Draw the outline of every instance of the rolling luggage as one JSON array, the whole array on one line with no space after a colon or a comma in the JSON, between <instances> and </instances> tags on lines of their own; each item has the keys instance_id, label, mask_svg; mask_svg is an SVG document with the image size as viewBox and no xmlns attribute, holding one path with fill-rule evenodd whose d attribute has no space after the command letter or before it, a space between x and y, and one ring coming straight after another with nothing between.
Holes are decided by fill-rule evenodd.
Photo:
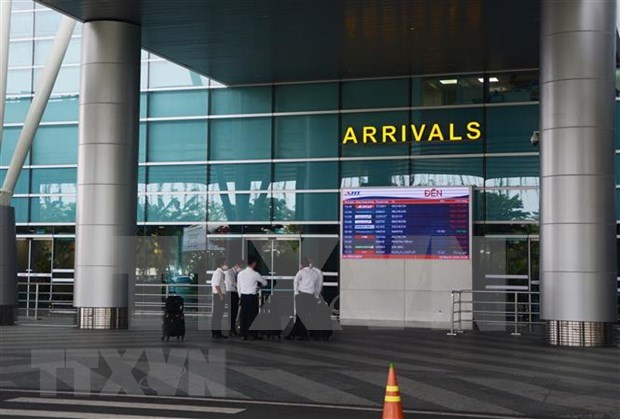
<instances>
[{"instance_id":1,"label":"rolling luggage","mask_svg":"<svg viewBox=\"0 0 620 419\"><path fill-rule=\"evenodd\" d=\"M312 323L309 328L309 335L316 340L321 340L328 341L333 333L334 327L331 315L332 313L331 307L321 299L319 299L312 317Z\"/></svg>"},{"instance_id":2,"label":"rolling luggage","mask_svg":"<svg viewBox=\"0 0 620 419\"><path fill-rule=\"evenodd\" d=\"M165 302L165 309L162 328L162 342L165 338L168 342L171 337L175 337L179 340L184 340L185 332L185 322L183 310L184 310L184 302L182 297L178 296L169 296Z\"/></svg>"}]
</instances>

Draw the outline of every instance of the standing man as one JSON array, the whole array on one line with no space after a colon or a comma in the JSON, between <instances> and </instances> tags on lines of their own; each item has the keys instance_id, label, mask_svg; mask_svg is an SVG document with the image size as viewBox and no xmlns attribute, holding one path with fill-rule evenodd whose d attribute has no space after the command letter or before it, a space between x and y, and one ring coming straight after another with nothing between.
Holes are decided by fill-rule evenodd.
<instances>
[{"instance_id":1,"label":"standing man","mask_svg":"<svg viewBox=\"0 0 620 419\"><path fill-rule=\"evenodd\" d=\"M244 340L248 340L248 336L251 326L258 314L259 309L258 298L258 287L267 285L266 281L255 269L257 262L255 258L251 256L248 259L247 268L240 272L237 277L237 284L241 305L241 317L240 322L241 334ZM252 339L256 340L260 339L256 332L251 332Z\"/></svg>"},{"instance_id":2,"label":"standing man","mask_svg":"<svg viewBox=\"0 0 620 419\"><path fill-rule=\"evenodd\" d=\"M230 331L229 336L237 336L236 323L239 306L239 296L237 286L237 276L240 270L240 262L239 262L225 272L225 283L227 300L229 308Z\"/></svg>"},{"instance_id":3,"label":"standing man","mask_svg":"<svg viewBox=\"0 0 620 419\"><path fill-rule=\"evenodd\" d=\"M213 302L212 307L212 321L211 325L212 331L212 337L216 339L223 339L227 337L222 334L222 319L225 307L225 272L228 268L225 257L218 257L216 262L217 264L217 268L213 275L211 280L212 286L212 297Z\"/></svg>"},{"instance_id":4,"label":"standing man","mask_svg":"<svg viewBox=\"0 0 620 419\"><path fill-rule=\"evenodd\" d=\"M295 304L297 316L292 330L286 338L291 339L296 337L302 340L308 340L308 328L311 328L314 315L316 310L317 300L320 296L323 284L323 273L317 268L313 267L309 257L303 257L301 263L301 268L294 278L294 286Z\"/></svg>"}]
</instances>

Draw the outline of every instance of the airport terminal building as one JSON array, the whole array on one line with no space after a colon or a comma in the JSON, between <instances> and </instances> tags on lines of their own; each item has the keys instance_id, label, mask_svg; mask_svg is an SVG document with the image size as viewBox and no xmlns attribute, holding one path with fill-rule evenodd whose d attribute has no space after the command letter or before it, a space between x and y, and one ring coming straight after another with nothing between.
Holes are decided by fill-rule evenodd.
<instances>
[{"instance_id":1,"label":"airport terminal building","mask_svg":"<svg viewBox=\"0 0 620 419\"><path fill-rule=\"evenodd\" d=\"M95 1L47 0L39 2L13 1L3 137L0 152L0 181L5 179L63 16L52 7L78 19L12 198L16 225L19 316L26 316L35 303L57 312L77 310L82 327L126 327L127 310L154 310L147 295L163 293L161 285L185 280L200 286L204 272L215 268L209 257L222 253L233 259L255 253L264 258L263 273L285 283L293 278L302 255L321 260L325 278L324 298L340 311L343 322L371 322L446 327L452 289L500 292L525 304L529 322L547 322L551 343L585 345L586 334L599 343L606 341L617 318L617 231L620 140L614 116L617 110L615 2L597 2L387 1L299 2L278 10L273 2L187 2L176 15L159 1L138 10L122 6L98 9ZM446 258L421 258L431 277L447 278L441 289L429 288L422 298L437 301L427 307L443 314L425 316L419 312L421 289L407 288L407 269L426 269L400 259L369 258L355 268L356 258L342 258L346 192L412 190L428 195L466 189L469 208L467 266ZM135 236L143 243L132 298L117 291L125 286L104 256L116 237ZM190 235L209 238L195 249L209 256L198 264L187 257ZM403 316L392 315L389 308L361 309L375 303L387 307L394 303ZM382 301L372 282L395 293ZM463 265L468 272L464 282L450 282ZM403 275L404 290L389 285L390 279ZM364 287L351 285L369 271Z\"/></svg>"}]
</instances>

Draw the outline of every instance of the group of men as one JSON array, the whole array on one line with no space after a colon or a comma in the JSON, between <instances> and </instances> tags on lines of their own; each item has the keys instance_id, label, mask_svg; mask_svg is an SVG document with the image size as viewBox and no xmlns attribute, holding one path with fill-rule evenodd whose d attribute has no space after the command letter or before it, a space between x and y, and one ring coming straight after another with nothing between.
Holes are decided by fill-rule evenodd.
<instances>
[{"instance_id":1,"label":"group of men","mask_svg":"<svg viewBox=\"0 0 620 419\"><path fill-rule=\"evenodd\" d=\"M244 340L260 340L261 336L251 328L259 312L259 288L267 286L267 281L256 271L257 261L254 257L248 257L246 269L241 269L241 262L237 262L233 266L229 266L226 257L221 257L216 260L217 266L211 280L213 299L212 324L212 338L217 339L224 339L228 338L222 332L222 323L224 314L228 305L229 329L229 336L236 336L241 335ZM313 266L310 258L302 258L300 269L294 279L294 294L297 315L292 329L286 338L304 340L308 339L308 329L306 325L311 324L315 306L320 297L323 285L323 274L319 269ZM240 318L240 333L237 333L236 324L238 313Z\"/></svg>"}]
</instances>

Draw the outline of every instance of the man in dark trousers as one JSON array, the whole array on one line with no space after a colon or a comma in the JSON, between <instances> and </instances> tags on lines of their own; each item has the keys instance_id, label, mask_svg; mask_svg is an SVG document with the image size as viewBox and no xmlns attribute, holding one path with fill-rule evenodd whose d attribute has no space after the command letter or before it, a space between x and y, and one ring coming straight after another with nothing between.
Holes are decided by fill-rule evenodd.
<instances>
[{"instance_id":1,"label":"man in dark trousers","mask_svg":"<svg viewBox=\"0 0 620 419\"><path fill-rule=\"evenodd\" d=\"M218 339L227 338L222 333L222 319L225 307L225 296L226 292L225 281L225 272L228 268L225 257L219 257L217 260L217 268L213 275L211 280L212 290L212 298L213 302L212 307L212 321L211 326L213 338Z\"/></svg>"},{"instance_id":2,"label":"man in dark trousers","mask_svg":"<svg viewBox=\"0 0 620 419\"><path fill-rule=\"evenodd\" d=\"M241 334L244 340L248 340L251 326L258 314L259 309L258 294L258 289L259 285L266 286L267 282L255 269L257 262L254 257L249 257L246 269L242 270L237 277L237 286L240 297L241 309ZM251 332L252 340L260 339L256 332Z\"/></svg>"},{"instance_id":3,"label":"man in dark trousers","mask_svg":"<svg viewBox=\"0 0 620 419\"><path fill-rule=\"evenodd\" d=\"M240 266L242 262L238 262L225 272L225 277L226 295L229 308L230 331L229 336L238 336L236 325L239 307L239 297L237 285L237 275L241 270Z\"/></svg>"}]
</instances>

